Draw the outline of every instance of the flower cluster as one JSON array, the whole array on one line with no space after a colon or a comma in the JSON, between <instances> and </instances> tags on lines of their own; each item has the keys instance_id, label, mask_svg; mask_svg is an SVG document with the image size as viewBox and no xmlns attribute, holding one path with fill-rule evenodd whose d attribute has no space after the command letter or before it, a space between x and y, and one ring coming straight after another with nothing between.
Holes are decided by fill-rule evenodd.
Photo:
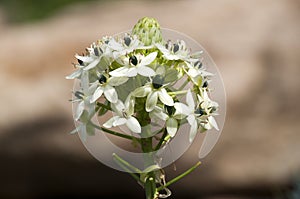
<instances>
[{"instance_id":1,"label":"flower cluster","mask_svg":"<svg viewBox=\"0 0 300 199\"><path fill-rule=\"evenodd\" d=\"M75 65L76 70L66 78L68 79L80 79L80 89L74 93L75 100L78 104L74 119L80 122L80 130L85 134L92 135L94 130L90 120L96 114L101 117L108 112L114 113L112 117L102 124L104 128L111 128L125 124L132 133L143 133L143 127L158 121L163 124L170 137L174 137L182 124L186 123L190 124L190 141L192 141L199 130L203 131L218 127L214 117L217 113L218 104L210 99L210 92L209 83L213 74L207 72L200 52L192 53L184 41L169 41L163 39L159 25L155 23L148 22L147 18L140 21L134 28L132 32L114 37L104 37L90 46L83 55L74 55L78 61Z\"/></svg>"}]
</instances>

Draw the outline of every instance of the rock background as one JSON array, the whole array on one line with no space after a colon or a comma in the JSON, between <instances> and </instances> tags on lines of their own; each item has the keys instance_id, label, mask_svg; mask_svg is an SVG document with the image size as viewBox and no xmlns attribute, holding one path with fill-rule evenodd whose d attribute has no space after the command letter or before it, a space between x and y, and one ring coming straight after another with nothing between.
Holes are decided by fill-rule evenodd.
<instances>
[{"instance_id":1,"label":"rock background","mask_svg":"<svg viewBox=\"0 0 300 199\"><path fill-rule=\"evenodd\" d=\"M227 95L227 119L221 138L216 146L197 171L171 187L174 192L173 198L287 198L292 191L300 169L300 125L298 121L300 116L300 55L300 3L296 0L275 1L269 0L259 0L247 1L237 0L135 1L95 1L95 2L71 6L59 12L53 17L36 22L18 25L7 23L5 19L5 10L0 8L0 163L0 198L54 198L58 197L71 198L143 198L142 189L126 174L118 172L106 167L90 156L77 137L66 134L74 128L71 116L71 104L67 101L71 96L72 82L63 78L73 70L71 62L75 61L73 55L82 51L92 42L105 35L111 35L131 28L139 17L150 16L157 18L163 27L174 29L187 34L203 45L216 62L224 79ZM177 172L168 167L169 177L177 175L195 162L198 147L194 145L176 164Z\"/></svg>"}]
</instances>

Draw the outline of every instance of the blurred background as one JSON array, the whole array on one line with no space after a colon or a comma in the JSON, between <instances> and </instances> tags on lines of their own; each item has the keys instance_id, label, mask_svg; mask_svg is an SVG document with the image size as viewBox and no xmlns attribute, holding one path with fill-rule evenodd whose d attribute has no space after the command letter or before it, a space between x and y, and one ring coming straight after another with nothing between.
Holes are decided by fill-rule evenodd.
<instances>
[{"instance_id":1,"label":"blurred background","mask_svg":"<svg viewBox=\"0 0 300 199\"><path fill-rule=\"evenodd\" d=\"M224 79L227 95L227 116L225 126L219 142L200 167L192 174L170 187L174 193L171 198L200 199L219 199L278 198L296 199L300 198L300 77L300 0L275 1L271 0L215 0L153 1L91 0L0 0L0 199L75 198L144 198L143 189L125 173L118 172L103 165L92 157L86 150L77 136L68 134L74 127L69 99L71 98L72 81L67 81L64 77L73 71L74 54L81 52L94 41L106 35L111 35L131 28L140 17L147 16L158 18L162 27L174 29L187 34L202 44L217 64ZM169 180L179 174L197 161L195 153L200 148L194 145L189 151L176 162L176 172L171 165L167 170Z\"/></svg>"}]
</instances>

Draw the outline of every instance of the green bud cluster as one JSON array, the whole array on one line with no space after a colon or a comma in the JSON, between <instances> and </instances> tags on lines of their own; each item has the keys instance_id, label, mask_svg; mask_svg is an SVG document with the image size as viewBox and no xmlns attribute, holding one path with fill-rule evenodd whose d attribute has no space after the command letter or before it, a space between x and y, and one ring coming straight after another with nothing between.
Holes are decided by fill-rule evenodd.
<instances>
[{"instance_id":1,"label":"green bud cluster","mask_svg":"<svg viewBox=\"0 0 300 199\"><path fill-rule=\"evenodd\" d=\"M140 19L135 25L132 31L133 36L134 35L137 35L140 41L141 41L145 44L144 45L148 46L155 43L160 43L163 41L160 26L157 20L153 18L143 17L145 18Z\"/></svg>"}]
</instances>

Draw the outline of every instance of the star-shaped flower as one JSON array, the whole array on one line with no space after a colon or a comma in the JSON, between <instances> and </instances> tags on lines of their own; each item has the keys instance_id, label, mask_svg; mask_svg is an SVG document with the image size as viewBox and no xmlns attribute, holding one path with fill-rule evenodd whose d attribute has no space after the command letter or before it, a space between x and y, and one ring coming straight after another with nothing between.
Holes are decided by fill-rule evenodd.
<instances>
[{"instance_id":1,"label":"star-shaped flower","mask_svg":"<svg viewBox=\"0 0 300 199\"><path fill-rule=\"evenodd\" d=\"M144 46L144 44L138 39L136 35L130 36L132 35L126 34L125 35L123 38L117 40L113 39L110 40L107 46L113 50L113 57L116 58L123 56L132 52L135 50L142 49L148 49L152 47L150 46Z\"/></svg>"},{"instance_id":2,"label":"star-shaped flower","mask_svg":"<svg viewBox=\"0 0 300 199\"><path fill-rule=\"evenodd\" d=\"M198 94L197 96L200 103L198 109L195 111L200 115L198 116L200 123L200 124L204 129L209 130L213 128L214 128L217 130L219 130L217 123L214 117L218 108L218 103L213 101L210 99L206 90L201 90L201 95Z\"/></svg>"},{"instance_id":3,"label":"star-shaped flower","mask_svg":"<svg viewBox=\"0 0 300 199\"><path fill-rule=\"evenodd\" d=\"M178 115L175 117L182 119L183 119L185 116L190 126L191 124L189 141L192 142L196 135L198 130L198 122L204 129L208 130L212 128L212 126L216 128L218 130L217 124L215 120L211 114L215 111L212 105L216 105L214 101L213 103L208 97L207 93L205 92L206 93L204 97L199 96L198 94L199 105L195 106L195 103L191 92L189 88L187 93L186 100L187 105L183 104L184 103L176 102L174 106L176 110L175 114Z\"/></svg>"},{"instance_id":4,"label":"star-shaped flower","mask_svg":"<svg viewBox=\"0 0 300 199\"><path fill-rule=\"evenodd\" d=\"M157 52L153 52L146 56L139 54L133 55L124 59L122 64L125 66L118 68L114 70L109 73L111 76L120 77L126 76L127 77L134 77L138 74L139 74L146 77L154 76L155 75L155 71L150 67L149 66L155 59L157 55Z\"/></svg>"},{"instance_id":5,"label":"star-shaped flower","mask_svg":"<svg viewBox=\"0 0 300 199\"><path fill-rule=\"evenodd\" d=\"M133 91L133 96L136 97L145 97L147 96L146 102L146 106L145 108L147 112L151 112L157 104L158 100L158 99L164 104L169 106L173 106L174 104L173 98L168 94L165 88L166 84L164 84L164 80L162 76L158 75L157 75L152 79L153 80L145 85L146 86L140 87L138 88Z\"/></svg>"},{"instance_id":6,"label":"star-shaped flower","mask_svg":"<svg viewBox=\"0 0 300 199\"><path fill-rule=\"evenodd\" d=\"M156 44L156 47L162 52L164 57L168 60L186 60L191 59L190 55L190 51L188 50L184 41L182 40L180 40L173 44L169 41L164 45L160 44Z\"/></svg>"},{"instance_id":7,"label":"star-shaped flower","mask_svg":"<svg viewBox=\"0 0 300 199\"><path fill-rule=\"evenodd\" d=\"M165 112L161 107L157 106L149 113L150 118L153 119L160 119L164 121L166 121L166 127L168 134L172 137L174 137L178 129L178 122L176 118L176 115L174 115L175 111L175 108L172 106L167 106L166 104L165 108Z\"/></svg>"},{"instance_id":8,"label":"star-shaped flower","mask_svg":"<svg viewBox=\"0 0 300 199\"><path fill-rule=\"evenodd\" d=\"M118 126L123 125L125 124L132 132L137 133L141 133L141 126L136 118L133 116L134 112L134 98L133 98L130 96L129 95L125 102L125 104L120 100L119 99L116 103L112 104L111 105L112 110L116 113L116 117L115 115L102 125L107 128L110 128Z\"/></svg>"},{"instance_id":9,"label":"star-shaped flower","mask_svg":"<svg viewBox=\"0 0 300 199\"><path fill-rule=\"evenodd\" d=\"M198 123L196 118L195 109L195 105L193 97L191 92L190 89L189 89L186 96L186 101L187 105L177 102L174 105L174 106L176 110L176 115L182 119L186 116L187 118L188 123L191 125L190 132L189 141L192 142L197 132L198 128Z\"/></svg>"},{"instance_id":10,"label":"star-shaped flower","mask_svg":"<svg viewBox=\"0 0 300 199\"><path fill-rule=\"evenodd\" d=\"M91 87L96 87L96 89L90 100L90 103L93 103L102 96L103 92L107 100L112 103L116 103L118 100L118 95L114 87L114 86L118 86L127 82L128 78L129 77L108 77L108 75L106 74L101 74L98 81L94 82Z\"/></svg>"},{"instance_id":11,"label":"star-shaped flower","mask_svg":"<svg viewBox=\"0 0 300 199\"><path fill-rule=\"evenodd\" d=\"M74 114L74 120L80 122L75 130L70 133L72 133L79 132L84 140L86 140L87 133L89 135L93 135L94 133L94 129L90 121L90 119L95 113L95 108L94 104L91 104L90 101L92 95L96 88L95 86L91 87L89 87L88 71L83 71L81 79L81 89L80 91L76 91L74 95L75 95L76 99L72 100L74 102L72 103L77 102L77 107Z\"/></svg>"}]
</instances>

